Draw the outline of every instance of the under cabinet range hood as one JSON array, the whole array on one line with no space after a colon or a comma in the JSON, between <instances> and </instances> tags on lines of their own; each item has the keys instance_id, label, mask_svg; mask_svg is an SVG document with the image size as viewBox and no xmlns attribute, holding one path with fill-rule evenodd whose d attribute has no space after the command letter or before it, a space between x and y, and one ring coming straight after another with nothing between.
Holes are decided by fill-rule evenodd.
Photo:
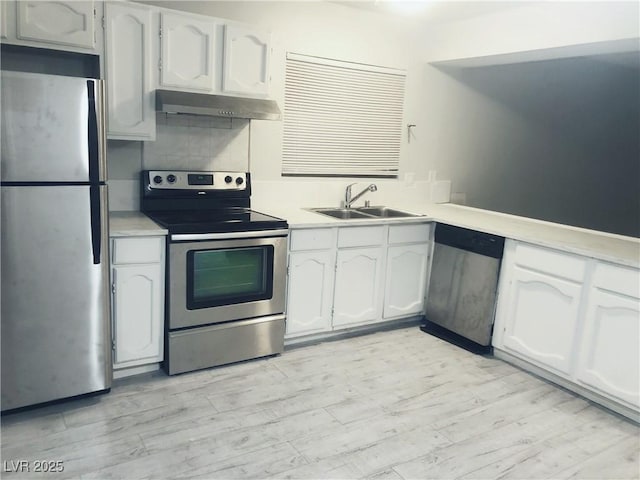
<instances>
[{"instance_id":1,"label":"under cabinet range hood","mask_svg":"<svg viewBox=\"0 0 640 480\"><path fill-rule=\"evenodd\" d=\"M192 93L157 89L156 94L156 110L165 113L175 113L221 117L266 120L281 120L281 112L275 100L238 97L208 94Z\"/></svg>"}]
</instances>

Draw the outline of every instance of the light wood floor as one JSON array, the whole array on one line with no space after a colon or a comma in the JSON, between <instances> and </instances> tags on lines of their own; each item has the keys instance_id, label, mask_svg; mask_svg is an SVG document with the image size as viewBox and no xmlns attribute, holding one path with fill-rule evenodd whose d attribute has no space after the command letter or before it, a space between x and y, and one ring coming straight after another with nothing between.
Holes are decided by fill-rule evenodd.
<instances>
[{"instance_id":1,"label":"light wood floor","mask_svg":"<svg viewBox=\"0 0 640 480\"><path fill-rule=\"evenodd\" d=\"M109 395L67 403L2 418L2 456L4 471L9 461L62 460L65 468L62 474L2 473L3 478L209 478L373 478L377 479L440 478L534 479L553 478L616 479L639 478L640 428L584 400L495 359L476 356L423 333L413 327L290 350L278 357L172 377L160 374L117 384Z\"/></svg>"}]
</instances>

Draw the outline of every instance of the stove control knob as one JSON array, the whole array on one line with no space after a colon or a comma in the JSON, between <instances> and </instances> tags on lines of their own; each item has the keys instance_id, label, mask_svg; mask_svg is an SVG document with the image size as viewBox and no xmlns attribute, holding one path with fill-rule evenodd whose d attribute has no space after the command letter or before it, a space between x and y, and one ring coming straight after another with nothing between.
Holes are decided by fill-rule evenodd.
<instances>
[{"instance_id":1,"label":"stove control knob","mask_svg":"<svg viewBox=\"0 0 640 480\"><path fill-rule=\"evenodd\" d=\"M162 177L158 175L156 175L155 177L154 175L153 181L155 184L159 184L162 183Z\"/></svg>"},{"instance_id":2,"label":"stove control knob","mask_svg":"<svg viewBox=\"0 0 640 480\"><path fill-rule=\"evenodd\" d=\"M231 183L233 179L232 178L232 177L227 175L225 178L225 183L229 184L230 183Z\"/></svg>"},{"instance_id":3,"label":"stove control knob","mask_svg":"<svg viewBox=\"0 0 640 480\"><path fill-rule=\"evenodd\" d=\"M241 177L237 177L235 182L236 182L237 185L242 185L244 183L244 179Z\"/></svg>"},{"instance_id":4,"label":"stove control knob","mask_svg":"<svg viewBox=\"0 0 640 480\"><path fill-rule=\"evenodd\" d=\"M167 181L172 184L175 183L176 179L176 176L172 174L169 174L167 177Z\"/></svg>"}]
</instances>

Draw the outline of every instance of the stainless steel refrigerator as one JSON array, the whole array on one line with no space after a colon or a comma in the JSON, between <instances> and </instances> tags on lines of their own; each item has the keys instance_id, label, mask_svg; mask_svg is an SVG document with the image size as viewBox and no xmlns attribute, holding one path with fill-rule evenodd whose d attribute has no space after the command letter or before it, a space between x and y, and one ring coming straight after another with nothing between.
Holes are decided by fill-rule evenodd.
<instances>
[{"instance_id":1,"label":"stainless steel refrigerator","mask_svg":"<svg viewBox=\"0 0 640 480\"><path fill-rule=\"evenodd\" d=\"M109 293L107 199L102 81L92 79L3 71L1 75L1 133L0 190L1 310L0 325L1 347L1 407L3 411L83 394L109 390L112 380Z\"/></svg>"}]
</instances>

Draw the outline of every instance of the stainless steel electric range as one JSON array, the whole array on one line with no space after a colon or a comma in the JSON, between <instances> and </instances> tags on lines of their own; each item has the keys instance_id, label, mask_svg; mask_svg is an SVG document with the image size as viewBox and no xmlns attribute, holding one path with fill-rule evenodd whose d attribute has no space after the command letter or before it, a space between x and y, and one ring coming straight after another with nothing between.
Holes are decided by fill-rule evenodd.
<instances>
[{"instance_id":1,"label":"stainless steel electric range","mask_svg":"<svg viewBox=\"0 0 640 480\"><path fill-rule=\"evenodd\" d=\"M167 242L165 348L164 369L171 375L224 364L281 353L284 345L286 263L288 226L287 221L250 210L251 185L249 173L231 172L146 170L142 172L141 210L158 224L168 229Z\"/></svg>"}]
</instances>

